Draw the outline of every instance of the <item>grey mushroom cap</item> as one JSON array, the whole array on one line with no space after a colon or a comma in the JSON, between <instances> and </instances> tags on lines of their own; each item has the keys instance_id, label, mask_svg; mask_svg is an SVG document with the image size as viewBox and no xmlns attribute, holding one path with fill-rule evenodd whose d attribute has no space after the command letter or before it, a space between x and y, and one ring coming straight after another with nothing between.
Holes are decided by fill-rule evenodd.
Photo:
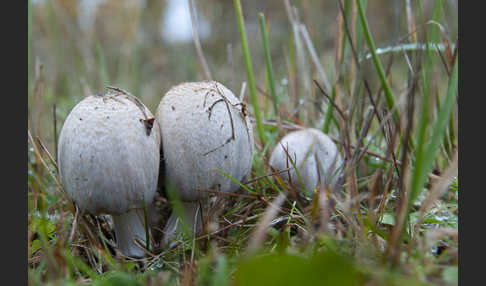
<instances>
[{"instance_id":1,"label":"grey mushroom cap","mask_svg":"<svg viewBox=\"0 0 486 286\"><path fill-rule=\"evenodd\" d=\"M326 184L333 187L338 178L337 171L342 166L342 160L338 150L335 144L329 137L319 130L311 128L304 129L292 132L283 137L274 149L270 158L269 165L277 171L281 171L290 168L290 179L295 187L302 189L310 195L319 184L324 185ZM285 181L289 181L288 171L279 174ZM292 159L296 166L300 176L299 178L290 160L288 160L288 156ZM285 151L284 148L288 150L288 155Z\"/></svg>"},{"instance_id":2,"label":"grey mushroom cap","mask_svg":"<svg viewBox=\"0 0 486 286\"><path fill-rule=\"evenodd\" d=\"M160 157L160 132L157 122L153 121L151 130L147 130L147 123L143 121L154 117L149 110L134 97L123 94L101 96L95 95L86 97L74 107L66 119L60 134L58 146L58 162L61 182L67 194L77 205L81 211L85 211L95 215L103 213L119 215L133 209L139 209L144 205L148 205L155 195L158 177Z\"/></svg>"},{"instance_id":3,"label":"grey mushroom cap","mask_svg":"<svg viewBox=\"0 0 486 286\"><path fill-rule=\"evenodd\" d=\"M228 89L220 83L213 81L199 82L184 83L171 88L162 99L158 107L156 116L160 126L164 155L166 178L175 185L182 201L195 201L206 197L207 193L201 192L201 190L211 189L223 192L233 192L239 189L239 185L220 173L218 169L241 182L245 181L251 170L254 148L254 143L252 127L244 104Z\"/></svg>"}]
</instances>

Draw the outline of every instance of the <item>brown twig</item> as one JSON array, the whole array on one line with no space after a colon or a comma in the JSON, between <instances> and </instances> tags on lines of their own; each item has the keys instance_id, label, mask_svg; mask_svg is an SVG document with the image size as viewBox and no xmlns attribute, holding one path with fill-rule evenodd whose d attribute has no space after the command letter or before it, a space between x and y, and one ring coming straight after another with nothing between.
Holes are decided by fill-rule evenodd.
<instances>
[{"instance_id":1,"label":"brown twig","mask_svg":"<svg viewBox=\"0 0 486 286\"><path fill-rule=\"evenodd\" d=\"M313 81L319 89L321 92L329 101L338 112L342 119L343 120L347 120L347 118L344 114L342 110L338 107L334 101L323 89L315 79L313 79Z\"/></svg>"},{"instance_id":2,"label":"brown twig","mask_svg":"<svg viewBox=\"0 0 486 286\"><path fill-rule=\"evenodd\" d=\"M276 176L274 175L279 175L279 174L287 172L293 168L286 168L286 169L278 171L279 172L274 172L274 173L258 177L244 183L244 185L248 185L256 182L257 181L267 177Z\"/></svg>"}]
</instances>

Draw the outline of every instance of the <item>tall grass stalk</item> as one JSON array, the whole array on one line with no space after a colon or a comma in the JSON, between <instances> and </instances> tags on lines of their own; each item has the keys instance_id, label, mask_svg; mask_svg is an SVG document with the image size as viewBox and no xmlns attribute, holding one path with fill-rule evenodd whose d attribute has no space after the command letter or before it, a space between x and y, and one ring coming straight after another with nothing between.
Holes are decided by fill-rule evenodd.
<instances>
[{"instance_id":1,"label":"tall grass stalk","mask_svg":"<svg viewBox=\"0 0 486 286\"><path fill-rule=\"evenodd\" d=\"M427 131L427 127L429 123L430 99L428 82L431 65L431 56L428 42L427 31L424 29L424 36L426 44L426 52L424 68L421 71L421 84L423 93L421 99L421 105L418 125L415 156L415 169L412 176L411 191L406 214L407 214L405 220L407 220L411 204L418 195L418 177L421 173L425 173L424 166ZM419 0L419 7L421 7L421 1Z\"/></svg>"},{"instance_id":2,"label":"tall grass stalk","mask_svg":"<svg viewBox=\"0 0 486 286\"><path fill-rule=\"evenodd\" d=\"M442 21L443 15L442 0L436 0L434 4L432 20L436 22L437 23L441 23ZM440 40L440 29L438 29L442 26L436 26L437 28L431 30L430 36L430 40L433 42L439 42Z\"/></svg>"},{"instance_id":3,"label":"tall grass stalk","mask_svg":"<svg viewBox=\"0 0 486 286\"><path fill-rule=\"evenodd\" d=\"M423 154L419 154L422 156L417 156L415 164L415 169L412 174L411 178L410 193L410 199L409 199L406 213L409 214L414 202L421 192L424 186L429 173L432 168L439 150L440 144L444 137L449 121L458 90L458 72L457 57L456 59L448 86L446 96L432 129L433 131L430 142L424 142L420 145L417 146L417 150L424 150ZM402 225L406 225L408 214L405 218L405 223ZM428 123L421 123L426 125Z\"/></svg>"},{"instance_id":4,"label":"tall grass stalk","mask_svg":"<svg viewBox=\"0 0 486 286\"><path fill-rule=\"evenodd\" d=\"M244 58L248 81L250 94L256 120L257 131L259 138L264 145L265 141L266 143L265 128L263 124L258 101L256 86L255 81L249 48L247 39L245 26L242 11L241 4L239 0L234 0L234 5L237 18L238 26L240 32L240 36Z\"/></svg>"},{"instance_id":5,"label":"tall grass stalk","mask_svg":"<svg viewBox=\"0 0 486 286\"><path fill-rule=\"evenodd\" d=\"M107 64L106 63L102 45L99 41L96 46L98 59L98 63L100 70L100 74L102 82L101 86L104 88L105 86L109 86L111 84L108 72Z\"/></svg>"},{"instance_id":6,"label":"tall grass stalk","mask_svg":"<svg viewBox=\"0 0 486 286\"><path fill-rule=\"evenodd\" d=\"M364 29L362 24L360 21L356 21L356 39L355 46L357 51L361 51L362 45L362 41L364 37ZM366 8L367 4L367 0L359 0L361 3L362 7Z\"/></svg>"},{"instance_id":7,"label":"tall grass stalk","mask_svg":"<svg viewBox=\"0 0 486 286\"><path fill-rule=\"evenodd\" d=\"M258 14L259 19L262 38L264 49L266 65L267 75L270 88L271 98L272 96L273 105L275 114L278 118L278 99L276 91L274 76L268 41L268 32L265 23L265 18L263 12Z\"/></svg>"},{"instance_id":8,"label":"tall grass stalk","mask_svg":"<svg viewBox=\"0 0 486 286\"><path fill-rule=\"evenodd\" d=\"M322 129L322 130L326 135L329 131L329 129L332 117L333 117L333 104L329 103L328 103L324 121ZM334 86L331 91L331 99L334 100L335 100L335 86Z\"/></svg>"},{"instance_id":9,"label":"tall grass stalk","mask_svg":"<svg viewBox=\"0 0 486 286\"><path fill-rule=\"evenodd\" d=\"M390 110L394 107L396 103L390 86L386 78L385 72L376 52L376 47L372 38L361 1L360 0L356 0L358 5L358 11L359 17L366 41L369 47L372 54L373 60L379 76L382 85L386 100L388 109ZM399 123L399 119L400 117L398 109L394 113L394 118L397 124Z\"/></svg>"}]
</instances>

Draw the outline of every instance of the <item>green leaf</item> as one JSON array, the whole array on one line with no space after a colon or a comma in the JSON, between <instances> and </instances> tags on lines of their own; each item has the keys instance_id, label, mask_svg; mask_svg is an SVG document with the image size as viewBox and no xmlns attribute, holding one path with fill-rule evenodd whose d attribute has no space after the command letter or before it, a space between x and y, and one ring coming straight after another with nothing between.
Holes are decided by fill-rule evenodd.
<instances>
[{"instance_id":1,"label":"green leaf","mask_svg":"<svg viewBox=\"0 0 486 286\"><path fill-rule=\"evenodd\" d=\"M332 251L321 252L310 258L305 258L300 256L276 254L267 255L251 258L240 264L235 274L235 285L255 285L253 286L291 285L358 285L357 272L350 260L346 257Z\"/></svg>"},{"instance_id":2,"label":"green leaf","mask_svg":"<svg viewBox=\"0 0 486 286\"><path fill-rule=\"evenodd\" d=\"M32 241L31 248L31 253L34 253L42 247L41 243L38 239L34 239L36 240Z\"/></svg>"},{"instance_id":3,"label":"green leaf","mask_svg":"<svg viewBox=\"0 0 486 286\"><path fill-rule=\"evenodd\" d=\"M35 218L34 221L34 228L35 232L39 233L43 233L46 237L51 238L53 238L56 228L55 223L45 218Z\"/></svg>"}]
</instances>

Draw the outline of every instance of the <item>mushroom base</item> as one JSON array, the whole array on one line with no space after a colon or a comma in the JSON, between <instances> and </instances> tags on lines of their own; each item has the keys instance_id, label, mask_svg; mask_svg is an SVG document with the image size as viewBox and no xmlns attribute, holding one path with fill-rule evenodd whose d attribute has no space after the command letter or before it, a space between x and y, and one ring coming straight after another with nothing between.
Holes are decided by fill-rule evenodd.
<instances>
[{"instance_id":1,"label":"mushroom base","mask_svg":"<svg viewBox=\"0 0 486 286\"><path fill-rule=\"evenodd\" d=\"M131 257L140 258L145 256L145 251L133 241L135 239L140 242L141 246L146 244L146 233L145 226L144 213L142 209L138 209L136 210L130 210L126 213L119 215L113 215L114 226L117 242L118 247L121 252L126 256Z\"/></svg>"},{"instance_id":2,"label":"mushroom base","mask_svg":"<svg viewBox=\"0 0 486 286\"><path fill-rule=\"evenodd\" d=\"M180 239L182 234L184 233L192 235L201 231L203 224L202 211L200 205L198 201L194 202L182 202L182 219L174 210L172 213L164 229L164 236L161 244L169 248L171 243L175 243L175 239L176 240Z\"/></svg>"}]
</instances>

